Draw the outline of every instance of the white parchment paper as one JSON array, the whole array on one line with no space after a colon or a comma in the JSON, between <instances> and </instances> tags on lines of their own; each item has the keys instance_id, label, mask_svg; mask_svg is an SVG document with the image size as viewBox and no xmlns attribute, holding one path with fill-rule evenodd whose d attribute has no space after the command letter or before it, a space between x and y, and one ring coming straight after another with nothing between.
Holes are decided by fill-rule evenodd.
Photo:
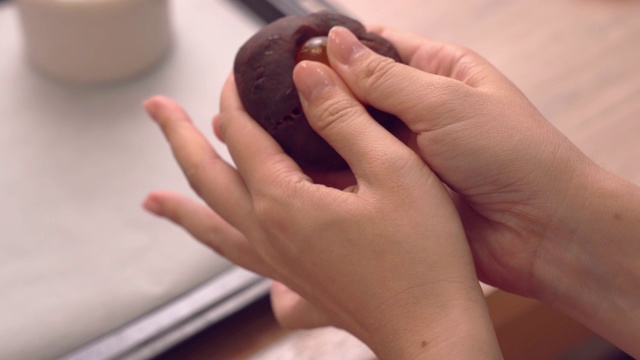
<instances>
[{"instance_id":1,"label":"white parchment paper","mask_svg":"<svg viewBox=\"0 0 640 360\"><path fill-rule=\"evenodd\" d=\"M175 45L167 60L152 72L123 84L101 87L84 87L65 85L48 78L31 67L23 53L21 32L16 6L10 2L0 5L0 326L0 359L47 359L59 356L123 324L186 291L228 267L226 262L173 225L145 213L140 205L148 191L161 188L190 192L160 132L142 111L141 102L152 94L161 93L178 99L192 115L194 121L224 155L228 156L222 145L211 134L210 120L217 111L219 92L232 66L233 58L238 47L258 29L259 23L226 0L179 0L172 3Z\"/></svg>"}]
</instances>

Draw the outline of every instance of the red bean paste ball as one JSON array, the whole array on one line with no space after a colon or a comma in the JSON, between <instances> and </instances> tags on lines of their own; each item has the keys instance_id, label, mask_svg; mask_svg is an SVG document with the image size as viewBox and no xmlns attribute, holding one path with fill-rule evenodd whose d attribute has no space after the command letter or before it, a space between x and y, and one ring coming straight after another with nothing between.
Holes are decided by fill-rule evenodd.
<instances>
[{"instance_id":1,"label":"red bean paste ball","mask_svg":"<svg viewBox=\"0 0 640 360\"><path fill-rule=\"evenodd\" d=\"M328 64L326 52L326 37L333 26L343 26L353 32L362 43L379 54L400 61L400 56L390 42L376 34L367 32L360 22L340 14L328 12L320 12L302 16L288 16L275 21L265 27L248 40L240 49L236 56L234 67L235 80L242 103L249 115L259 123L304 170L331 171L347 169L347 164L328 143L321 138L310 126L302 110L298 94L292 78L293 69L298 62L304 60L320 61ZM402 127L401 122L395 116L367 106L367 110L379 123L392 132L396 129Z\"/></svg>"}]
</instances>

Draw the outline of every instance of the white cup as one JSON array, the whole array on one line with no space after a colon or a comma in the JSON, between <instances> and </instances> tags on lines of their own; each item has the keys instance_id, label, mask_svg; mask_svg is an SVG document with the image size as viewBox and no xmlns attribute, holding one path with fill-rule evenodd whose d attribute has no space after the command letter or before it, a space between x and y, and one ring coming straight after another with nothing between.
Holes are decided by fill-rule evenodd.
<instances>
[{"instance_id":1,"label":"white cup","mask_svg":"<svg viewBox=\"0 0 640 360\"><path fill-rule=\"evenodd\" d=\"M158 64L169 51L172 41L169 8L169 0L18 0L17 2L23 27L26 51L33 64L54 77L71 82L90 84L110 83L130 78L147 70Z\"/></svg>"}]
</instances>

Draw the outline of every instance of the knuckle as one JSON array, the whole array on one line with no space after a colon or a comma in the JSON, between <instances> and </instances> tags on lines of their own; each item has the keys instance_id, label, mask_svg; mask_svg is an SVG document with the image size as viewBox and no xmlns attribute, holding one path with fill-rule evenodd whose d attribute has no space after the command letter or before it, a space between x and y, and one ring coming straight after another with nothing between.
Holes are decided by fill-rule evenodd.
<instances>
[{"instance_id":1,"label":"knuckle","mask_svg":"<svg viewBox=\"0 0 640 360\"><path fill-rule=\"evenodd\" d=\"M257 220L262 224L268 223L271 215L271 209L270 202L269 198L263 195L264 196L254 196L253 206L255 215Z\"/></svg>"},{"instance_id":2,"label":"knuckle","mask_svg":"<svg viewBox=\"0 0 640 360\"><path fill-rule=\"evenodd\" d=\"M288 237L293 233L295 233L297 228L295 219L300 219L300 214L304 213L304 208L308 206L308 197L304 194L308 192L304 180L294 181L288 179L286 184L281 182L282 186L269 186L253 194L253 211L258 222L264 230L278 237Z\"/></svg>"},{"instance_id":3,"label":"knuckle","mask_svg":"<svg viewBox=\"0 0 640 360\"><path fill-rule=\"evenodd\" d=\"M420 168L423 166L421 161L416 161L416 155L407 149L407 151L393 150L388 150L385 154L385 158L379 161L379 166L384 174L396 174L386 179L387 183L393 183L397 184L402 182L408 178L415 168Z\"/></svg>"},{"instance_id":4,"label":"knuckle","mask_svg":"<svg viewBox=\"0 0 640 360\"><path fill-rule=\"evenodd\" d=\"M390 79L395 78L394 74L397 64L393 59L382 56L372 56L364 65L359 75L363 82L364 87L370 89L376 89L383 85Z\"/></svg>"},{"instance_id":5,"label":"knuckle","mask_svg":"<svg viewBox=\"0 0 640 360\"><path fill-rule=\"evenodd\" d=\"M191 189L197 194L201 196L202 194L202 187L200 179L202 171L202 164L198 162L194 162L184 166L183 171L187 181Z\"/></svg>"},{"instance_id":6,"label":"knuckle","mask_svg":"<svg viewBox=\"0 0 640 360\"><path fill-rule=\"evenodd\" d=\"M318 116L314 122L314 129L320 133L325 132L340 126L344 119L349 119L358 115L360 106L355 100L348 98L333 98L323 103L322 108L319 109Z\"/></svg>"},{"instance_id":7,"label":"knuckle","mask_svg":"<svg viewBox=\"0 0 640 360\"><path fill-rule=\"evenodd\" d=\"M217 167L219 162L224 162L223 158L215 157L198 158L190 161L182 166L183 172L190 188L197 194L202 197L207 187L207 168L212 167Z\"/></svg>"},{"instance_id":8,"label":"knuckle","mask_svg":"<svg viewBox=\"0 0 640 360\"><path fill-rule=\"evenodd\" d=\"M274 189L275 190L264 190L254 194L254 199L253 203L255 216L262 228L270 232L279 232L287 228L286 224L288 218L286 208L282 202L281 197L278 190Z\"/></svg>"},{"instance_id":9,"label":"knuckle","mask_svg":"<svg viewBox=\"0 0 640 360\"><path fill-rule=\"evenodd\" d=\"M269 223L274 217L273 215L276 211L275 207L277 203L278 196L272 193L276 190L263 190L253 194L253 202L254 212L257 219L262 223Z\"/></svg>"},{"instance_id":10,"label":"knuckle","mask_svg":"<svg viewBox=\"0 0 640 360\"><path fill-rule=\"evenodd\" d=\"M289 213L281 210L282 206L273 197L267 196L259 196L254 202L254 211L256 220L264 232L274 239L286 239L291 231L291 225Z\"/></svg>"}]
</instances>

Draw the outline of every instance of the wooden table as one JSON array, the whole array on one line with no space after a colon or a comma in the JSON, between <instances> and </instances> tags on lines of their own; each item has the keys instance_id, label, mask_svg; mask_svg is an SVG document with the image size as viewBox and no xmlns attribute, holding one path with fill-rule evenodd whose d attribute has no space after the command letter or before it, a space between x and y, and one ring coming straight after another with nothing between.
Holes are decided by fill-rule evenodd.
<instances>
[{"instance_id":1,"label":"wooden table","mask_svg":"<svg viewBox=\"0 0 640 360\"><path fill-rule=\"evenodd\" d=\"M640 25L640 2L619 0L560 0L552 1L460 0L456 1L430 0L383 1L379 0L334 1L349 13L368 23L378 23L413 31L438 39L454 42L473 49L491 61L519 86L547 118L591 157L605 168L640 185ZM268 302L262 301L240 314L198 336L168 353L162 358L201 359L336 359L359 360L375 358L373 354L362 344L348 334L332 328L291 332L280 329L271 315ZM486 296L505 359L539 359L556 358L575 345L594 335L572 320L534 301L496 291Z\"/></svg>"}]
</instances>

